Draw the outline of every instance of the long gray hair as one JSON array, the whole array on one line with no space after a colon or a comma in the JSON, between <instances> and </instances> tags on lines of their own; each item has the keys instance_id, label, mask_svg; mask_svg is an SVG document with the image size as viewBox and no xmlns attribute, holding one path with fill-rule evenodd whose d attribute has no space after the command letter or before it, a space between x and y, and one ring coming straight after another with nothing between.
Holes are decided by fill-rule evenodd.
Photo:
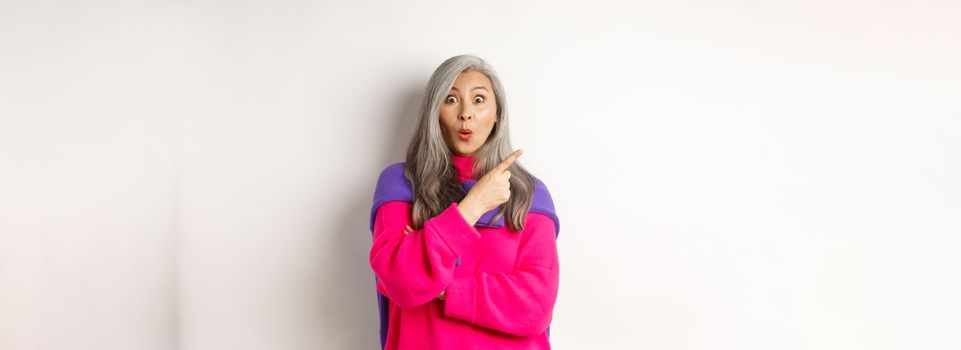
<instances>
[{"instance_id":1,"label":"long gray hair","mask_svg":"<svg viewBox=\"0 0 961 350\"><path fill-rule=\"evenodd\" d=\"M487 62L476 56L464 54L452 57L443 62L433 73L427 85L416 129L407 150L405 169L405 175L412 185L414 193L412 216L415 230L423 228L424 222L440 213L453 203L461 201L467 194L460 185L459 174L451 159L453 153L445 143L439 119L440 105L449 92L460 73L471 70L481 72L490 79L495 94L497 117L490 135L486 141L474 154L476 161L471 173L478 179L507 157L513 150L509 138L509 120L505 93L497 74ZM515 160L508 169L512 175L509 180L511 193L509 199L493 219L494 222L504 215L508 227L514 231L523 230L526 216L531 204L534 187L534 177Z\"/></svg>"}]
</instances>

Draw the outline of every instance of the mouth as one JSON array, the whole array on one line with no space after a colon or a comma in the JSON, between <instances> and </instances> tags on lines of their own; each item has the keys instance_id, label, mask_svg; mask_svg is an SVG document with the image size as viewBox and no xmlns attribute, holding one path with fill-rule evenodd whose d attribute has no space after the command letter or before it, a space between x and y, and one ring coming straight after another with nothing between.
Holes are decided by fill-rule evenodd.
<instances>
[{"instance_id":1,"label":"mouth","mask_svg":"<svg viewBox=\"0 0 961 350\"><path fill-rule=\"evenodd\" d=\"M472 130L468 129L461 129L459 132L459 137L463 140L469 140L472 135Z\"/></svg>"}]
</instances>

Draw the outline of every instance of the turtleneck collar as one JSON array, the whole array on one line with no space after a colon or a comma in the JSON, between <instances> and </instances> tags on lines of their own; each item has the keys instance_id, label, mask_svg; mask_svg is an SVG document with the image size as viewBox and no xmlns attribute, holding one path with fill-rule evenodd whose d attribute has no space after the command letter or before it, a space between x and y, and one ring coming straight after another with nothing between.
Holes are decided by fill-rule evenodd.
<instances>
[{"instance_id":1,"label":"turtleneck collar","mask_svg":"<svg viewBox=\"0 0 961 350\"><path fill-rule=\"evenodd\" d=\"M476 157L472 155L470 156L465 156L459 155L455 153L451 153L452 157L451 158L453 162L459 173L459 177L461 181L470 179L474 179L472 175L472 168L476 159Z\"/></svg>"}]
</instances>

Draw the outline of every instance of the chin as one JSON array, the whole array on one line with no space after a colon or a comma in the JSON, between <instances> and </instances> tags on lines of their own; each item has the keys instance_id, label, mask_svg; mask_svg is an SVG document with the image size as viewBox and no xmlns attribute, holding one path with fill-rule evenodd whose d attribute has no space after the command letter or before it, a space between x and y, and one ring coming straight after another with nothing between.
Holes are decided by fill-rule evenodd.
<instances>
[{"instance_id":1,"label":"chin","mask_svg":"<svg viewBox=\"0 0 961 350\"><path fill-rule=\"evenodd\" d=\"M476 149L459 149L456 151L460 154L465 155L470 155L476 152Z\"/></svg>"}]
</instances>

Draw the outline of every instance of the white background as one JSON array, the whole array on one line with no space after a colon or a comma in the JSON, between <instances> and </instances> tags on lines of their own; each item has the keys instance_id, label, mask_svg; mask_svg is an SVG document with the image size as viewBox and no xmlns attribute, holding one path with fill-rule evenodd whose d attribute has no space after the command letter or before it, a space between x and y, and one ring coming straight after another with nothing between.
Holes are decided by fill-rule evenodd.
<instances>
[{"instance_id":1,"label":"white background","mask_svg":"<svg viewBox=\"0 0 961 350\"><path fill-rule=\"evenodd\" d=\"M500 1L453 2L367 1L4 1L0 1L0 350L95 349L378 349L374 280L368 264L370 200L379 170L402 159L425 82L439 63L455 54L474 53L491 62L503 77L509 103L514 145L526 151L520 161L550 187L560 219L561 288L551 328L555 349L961 349L961 63L961 3L954 1L587 1L583 3Z\"/></svg>"}]
</instances>

